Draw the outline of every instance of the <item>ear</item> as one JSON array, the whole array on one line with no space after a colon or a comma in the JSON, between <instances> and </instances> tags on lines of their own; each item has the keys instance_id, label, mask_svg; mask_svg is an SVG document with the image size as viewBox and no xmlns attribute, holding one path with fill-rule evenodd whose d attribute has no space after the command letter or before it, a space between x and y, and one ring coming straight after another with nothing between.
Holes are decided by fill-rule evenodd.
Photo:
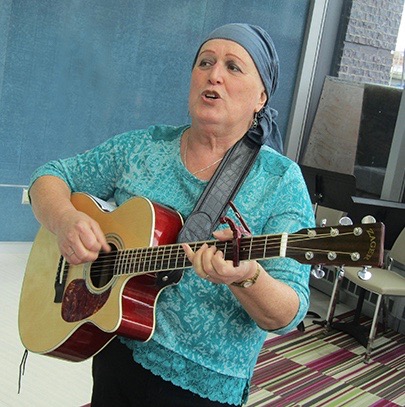
<instances>
[{"instance_id":1,"label":"ear","mask_svg":"<svg viewBox=\"0 0 405 407\"><path fill-rule=\"evenodd\" d=\"M258 101L257 110L255 110L256 113L260 111L266 103L267 99L267 95L265 91L266 90L263 90L260 95L260 97Z\"/></svg>"}]
</instances>

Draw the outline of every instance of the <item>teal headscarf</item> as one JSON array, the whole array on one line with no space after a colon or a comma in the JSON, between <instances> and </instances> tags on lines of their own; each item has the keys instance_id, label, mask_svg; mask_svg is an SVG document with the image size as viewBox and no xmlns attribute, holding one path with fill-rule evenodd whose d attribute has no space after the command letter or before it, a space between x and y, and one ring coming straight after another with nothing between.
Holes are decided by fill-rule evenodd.
<instances>
[{"instance_id":1,"label":"teal headscarf","mask_svg":"<svg viewBox=\"0 0 405 407\"><path fill-rule=\"evenodd\" d=\"M236 23L223 25L211 32L198 49L193 65L195 64L197 57L203 44L212 39L222 39L234 41L243 47L249 54L253 60L259 73L265 87L267 95L267 100L265 105L258 114L258 123L256 127L252 127L248 132L248 136L257 143L266 144L278 151L283 153L283 146L281 136L275 119L279 113L269 106L269 102L277 87L279 72L279 59L273 41L267 32L260 27L248 24Z\"/></svg>"}]
</instances>

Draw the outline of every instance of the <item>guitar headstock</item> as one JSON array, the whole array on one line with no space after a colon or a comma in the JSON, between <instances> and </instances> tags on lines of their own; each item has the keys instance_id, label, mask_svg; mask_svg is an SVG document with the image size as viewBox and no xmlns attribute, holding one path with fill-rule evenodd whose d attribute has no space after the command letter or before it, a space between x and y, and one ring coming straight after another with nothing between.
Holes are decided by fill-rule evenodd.
<instances>
[{"instance_id":1,"label":"guitar headstock","mask_svg":"<svg viewBox=\"0 0 405 407\"><path fill-rule=\"evenodd\" d=\"M361 266L365 265L372 266L382 266L384 254L384 234L385 228L383 223L377 223L373 224L361 224L345 226L334 226L309 229L303 229L296 233L289 235L287 245L286 256L294 259L303 264L339 265L354 266Z\"/></svg>"}]
</instances>

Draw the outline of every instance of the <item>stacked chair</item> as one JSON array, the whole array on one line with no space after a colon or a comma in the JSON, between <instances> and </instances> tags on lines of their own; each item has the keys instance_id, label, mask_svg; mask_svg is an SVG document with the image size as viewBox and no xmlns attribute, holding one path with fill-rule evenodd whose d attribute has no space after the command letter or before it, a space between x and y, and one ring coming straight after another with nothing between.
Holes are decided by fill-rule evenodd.
<instances>
[{"instance_id":1,"label":"stacked chair","mask_svg":"<svg viewBox=\"0 0 405 407\"><path fill-rule=\"evenodd\" d=\"M380 316L382 313L382 327L385 331L387 324L387 312L388 314L387 298L391 296L401 296L405 297L405 278L393 270L393 266L396 265L400 268L405 265L405 227L396 240L388 254L383 268L374 268L366 267L359 269L359 267L346 267L338 269L336 275L329 307L326 318L326 329L334 328L348 333L354 337L358 342L366 348L363 360L367 363L370 359L376 334ZM344 278L357 285L360 289L359 297L352 322L333 322L335 309L338 300L341 283ZM367 330L359 324L359 319L361 315L364 301L365 294L367 291L376 295L376 303L370 329Z\"/></svg>"}]
</instances>

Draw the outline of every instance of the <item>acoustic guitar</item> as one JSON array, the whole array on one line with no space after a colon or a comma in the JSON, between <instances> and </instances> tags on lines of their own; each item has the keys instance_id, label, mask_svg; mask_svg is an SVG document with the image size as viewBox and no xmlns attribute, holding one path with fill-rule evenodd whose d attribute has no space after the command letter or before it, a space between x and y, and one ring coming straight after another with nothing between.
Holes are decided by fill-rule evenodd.
<instances>
[{"instance_id":1,"label":"acoustic guitar","mask_svg":"<svg viewBox=\"0 0 405 407\"><path fill-rule=\"evenodd\" d=\"M173 270L184 270L191 266L180 244L176 243L176 238L183 224L182 218L177 212L142 197L132 198L111 212L105 211L93 197L83 193L72 194L72 202L77 209L86 213L99 223L112 249L111 253L101 253L96 261L80 265L72 265L60 254L55 236L42 226L34 241L25 272L21 294L19 310L19 330L22 343L29 351L72 361L81 361L95 355L117 335L143 341L150 340L155 328L155 308L161 291L174 283L169 278L166 286L158 276ZM303 264L377 266L382 265L384 224L374 224L303 229L296 233L242 237L239 243L239 260L261 260L276 257L289 257ZM223 251L226 259L233 260L233 241L225 242L210 240L209 244L214 244ZM189 243L193 250L197 250L204 242Z\"/></svg>"}]
</instances>

